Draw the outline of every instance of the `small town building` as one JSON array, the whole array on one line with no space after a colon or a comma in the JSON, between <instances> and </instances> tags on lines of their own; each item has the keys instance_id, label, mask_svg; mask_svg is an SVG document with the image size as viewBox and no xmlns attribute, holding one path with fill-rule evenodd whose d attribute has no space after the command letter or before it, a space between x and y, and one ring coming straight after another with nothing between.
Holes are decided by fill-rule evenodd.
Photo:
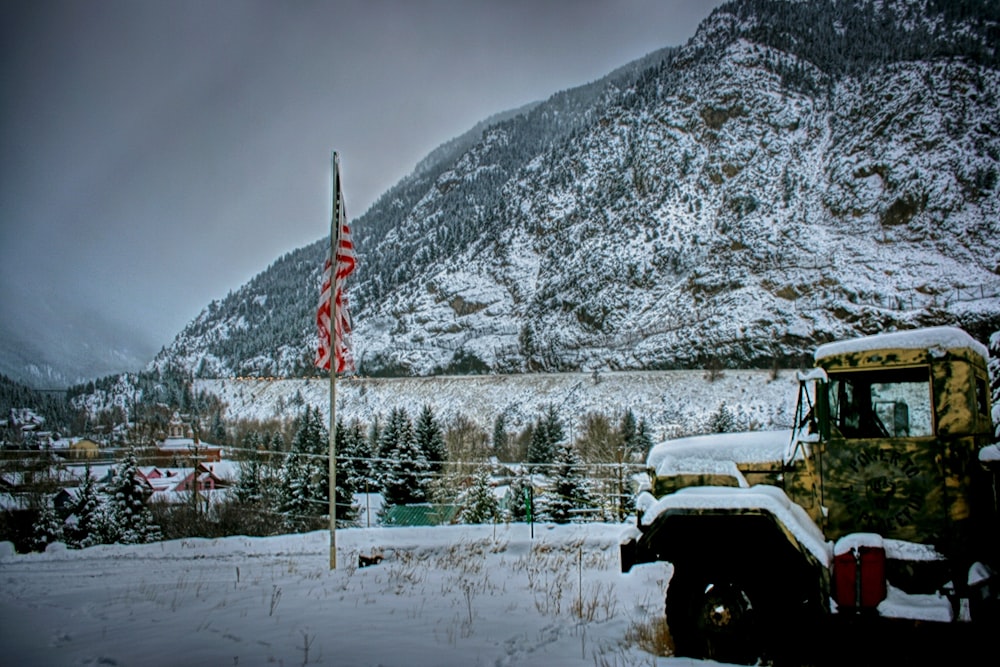
<instances>
[{"instance_id":1,"label":"small town building","mask_svg":"<svg viewBox=\"0 0 1000 667\"><path fill-rule=\"evenodd\" d=\"M222 447L214 444L203 441L195 434L190 426L181 420L179 414L175 412L168 426L168 431L166 437L156 444L156 462L164 466L173 467L185 467L192 468L203 462L218 462L222 460Z\"/></svg>"}]
</instances>

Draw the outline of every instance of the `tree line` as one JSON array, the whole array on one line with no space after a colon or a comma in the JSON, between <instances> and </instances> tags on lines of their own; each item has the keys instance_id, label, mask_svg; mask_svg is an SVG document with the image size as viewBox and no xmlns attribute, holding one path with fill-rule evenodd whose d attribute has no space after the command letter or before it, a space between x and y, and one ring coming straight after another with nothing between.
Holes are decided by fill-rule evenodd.
<instances>
[{"instance_id":1,"label":"tree line","mask_svg":"<svg viewBox=\"0 0 1000 667\"><path fill-rule=\"evenodd\" d=\"M423 506L446 509L448 522L550 521L560 523L588 519L620 522L633 512L634 480L652 443L646 423L628 410L613 418L599 414L585 415L577 432L568 431L557 409L550 405L525 430L511 432L503 415L496 417L491 434L462 416L445 427L429 405L414 415L399 407L367 424L339 419L336 425L336 521L342 527L360 525L358 498L374 493L381 501L380 523L393 524L396 508ZM213 537L231 534L262 536L321 529L329 526L329 433L320 409L307 404L291 426L276 422L235 424L227 433L228 450L238 462L238 474L232 486L209 502L210 494L187 490L191 502L169 503L154 500L139 471L145 450L131 442L106 479L96 480L88 467L80 486L59 492L58 475L34 499L33 548L40 549L55 541L76 548L108 543L140 543L191 536Z\"/></svg>"}]
</instances>

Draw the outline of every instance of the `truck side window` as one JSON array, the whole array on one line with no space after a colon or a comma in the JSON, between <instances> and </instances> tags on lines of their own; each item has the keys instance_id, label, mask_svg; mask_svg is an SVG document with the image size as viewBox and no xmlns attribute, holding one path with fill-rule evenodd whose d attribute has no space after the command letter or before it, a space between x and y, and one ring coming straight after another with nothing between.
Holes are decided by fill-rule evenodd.
<instances>
[{"instance_id":1,"label":"truck side window","mask_svg":"<svg viewBox=\"0 0 1000 667\"><path fill-rule=\"evenodd\" d=\"M930 380L928 368L881 370L831 374L829 386L830 418L832 424L845 438L887 438L932 436L933 429Z\"/></svg>"}]
</instances>

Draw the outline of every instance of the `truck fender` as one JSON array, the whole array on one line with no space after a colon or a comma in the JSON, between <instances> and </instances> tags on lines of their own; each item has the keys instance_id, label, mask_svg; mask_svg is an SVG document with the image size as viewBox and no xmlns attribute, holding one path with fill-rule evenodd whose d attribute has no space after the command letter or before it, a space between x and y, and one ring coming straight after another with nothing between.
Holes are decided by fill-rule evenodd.
<instances>
[{"instance_id":1,"label":"truck fender","mask_svg":"<svg viewBox=\"0 0 1000 667\"><path fill-rule=\"evenodd\" d=\"M695 487L684 489L664 497L648 508L638 526L638 530L624 536L621 546L623 571L638 563L668 561L676 565L736 568L749 577L777 577L789 591L795 589L826 600L829 594L832 547L802 508L790 501L779 488L759 485L748 488L718 487Z\"/></svg>"}]
</instances>

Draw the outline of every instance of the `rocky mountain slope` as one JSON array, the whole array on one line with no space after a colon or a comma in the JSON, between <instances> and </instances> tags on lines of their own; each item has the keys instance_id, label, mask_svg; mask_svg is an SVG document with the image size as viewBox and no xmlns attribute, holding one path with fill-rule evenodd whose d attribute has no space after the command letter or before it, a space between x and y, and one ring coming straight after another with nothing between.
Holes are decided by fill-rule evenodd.
<instances>
[{"instance_id":1,"label":"rocky mountain slope","mask_svg":"<svg viewBox=\"0 0 1000 667\"><path fill-rule=\"evenodd\" d=\"M347 287L355 323L354 348L361 372L369 375L683 368L718 363L744 367L796 362L818 343L834 338L930 324L959 324L983 340L1000 328L1000 52L1000 9L987 1L737 0L717 8L683 48L662 50L582 88L557 93L544 102L488 121L436 151L352 224L360 265ZM153 362L154 369L178 368L202 377L311 375L315 332L313 323L325 238L282 257L238 291L210 305Z\"/></svg>"}]
</instances>

